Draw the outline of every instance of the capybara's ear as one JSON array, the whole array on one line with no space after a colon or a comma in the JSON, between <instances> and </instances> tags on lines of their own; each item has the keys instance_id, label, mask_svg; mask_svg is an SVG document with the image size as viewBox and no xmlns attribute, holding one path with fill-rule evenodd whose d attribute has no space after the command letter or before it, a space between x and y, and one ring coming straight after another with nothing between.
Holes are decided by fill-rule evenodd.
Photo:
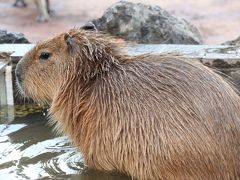
<instances>
[{"instance_id":1,"label":"capybara's ear","mask_svg":"<svg viewBox=\"0 0 240 180\"><path fill-rule=\"evenodd\" d=\"M67 45L70 52L73 52L77 45L77 44L74 39L69 33L65 33L64 35L64 39Z\"/></svg>"},{"instance_id":2,"label":"capybara's ear","mask_svg":"<svg viewBox=\"0 0 240 180\"><path fill-rule=\"evenodd\" d=\"M89 31L97 31L97 29L95 25L91 22L89 22L87 23L80 28L81 29Z\"/></svg>"}]
</instances>

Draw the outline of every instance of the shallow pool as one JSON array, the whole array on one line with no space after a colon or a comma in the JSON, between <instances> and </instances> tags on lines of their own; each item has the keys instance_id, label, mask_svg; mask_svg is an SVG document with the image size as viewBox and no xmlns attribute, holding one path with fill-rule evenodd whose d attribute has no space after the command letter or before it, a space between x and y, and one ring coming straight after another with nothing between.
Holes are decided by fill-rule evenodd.
<instances>
[{"instance_id":1,"label":"shallow pool","mask_svg":"<svg viewBox=\"0 0 240 180\"><path fill-rule=\"evenodd\" d=\"M52 127L47 126L46 111L39 107L27 106L16 106L14 107L1 107L0 112L0 179L19 179L68 179L91 180L121 180L130 179L123 175L115 173L109 174L89 169L85 166L83 157L69 142L68 138L65 136L55 136L52 131Z\"/></svg>"}]
</instances>

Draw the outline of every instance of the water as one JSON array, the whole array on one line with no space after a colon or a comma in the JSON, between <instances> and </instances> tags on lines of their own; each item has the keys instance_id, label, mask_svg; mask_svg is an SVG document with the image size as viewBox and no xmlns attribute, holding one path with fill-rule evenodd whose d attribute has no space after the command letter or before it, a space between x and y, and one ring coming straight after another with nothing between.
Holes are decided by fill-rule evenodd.
<instances>
[{"instance_id":1,"label":"water","mask_svg":"<svg viewBox=\"0 0 240 180\"><path fill-rule=\"evenodd\" d=\"M28 106L17 106L13 107L1 107L0 112L0 179L19 179L17 180L26 179L68 179L91 180L123 180L130 179L123 175L115 173L110 174L88 169L84 163L84 160L80 152L70 144L68 138L65 136L56 136L52 131L52 127L47 126L47 118L43 115L45 111L38 107ZM8 112L14 112L12 114Z\"/></svg>"}]
</instances>

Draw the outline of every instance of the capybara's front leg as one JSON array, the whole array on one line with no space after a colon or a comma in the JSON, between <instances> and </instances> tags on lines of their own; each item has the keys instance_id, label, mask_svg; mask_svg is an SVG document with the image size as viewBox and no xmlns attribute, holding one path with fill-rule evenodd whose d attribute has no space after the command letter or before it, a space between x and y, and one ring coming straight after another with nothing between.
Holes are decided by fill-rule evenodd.
<instances>
[{"instance_id":1,"label":"capybara's front leg","mask_svg":"<svg viewBox=\"0 0 240 180\"><path fill-rule=\"evenodd\" d=\"M46 0L35 0L35 2L37 6L38 14L39 14L36 19L38 22L45 22L49 21L49 16L47 4L48 4Z\"/></svg>"}]
</instances>

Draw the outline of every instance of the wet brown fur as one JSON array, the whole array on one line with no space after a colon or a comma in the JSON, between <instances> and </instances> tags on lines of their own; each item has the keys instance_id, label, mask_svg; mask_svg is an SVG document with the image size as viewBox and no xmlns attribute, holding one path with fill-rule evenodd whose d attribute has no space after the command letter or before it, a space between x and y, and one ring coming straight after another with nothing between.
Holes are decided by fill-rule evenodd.
<instances>
[{"instance_id":1,"label":"wet brown fur","mask_svg":"<svg viewBox=\"0 0 240 180\"><path fill-rule=\"evenodd\" d=\"M67 134L83 154L89 167L107 171L119 171L139 179L159 179L168 180L175 179L179 180L192 179L240 179L240 99L232 87L218 75L208 68L199 63L184 59L180 57L168 55L148 55L131 57L123 55L112 41L107 37L100 34L73 29L68 32L37 45L21 60L17 68L22 70L23 82L20 86L25 95L41 102L46 102L50 104L50 117L56 124L57 131L62 131ZM39 60L39 54L43 51L53 52L52 57L47 61Z\"/></svg>"}]
</instances>

